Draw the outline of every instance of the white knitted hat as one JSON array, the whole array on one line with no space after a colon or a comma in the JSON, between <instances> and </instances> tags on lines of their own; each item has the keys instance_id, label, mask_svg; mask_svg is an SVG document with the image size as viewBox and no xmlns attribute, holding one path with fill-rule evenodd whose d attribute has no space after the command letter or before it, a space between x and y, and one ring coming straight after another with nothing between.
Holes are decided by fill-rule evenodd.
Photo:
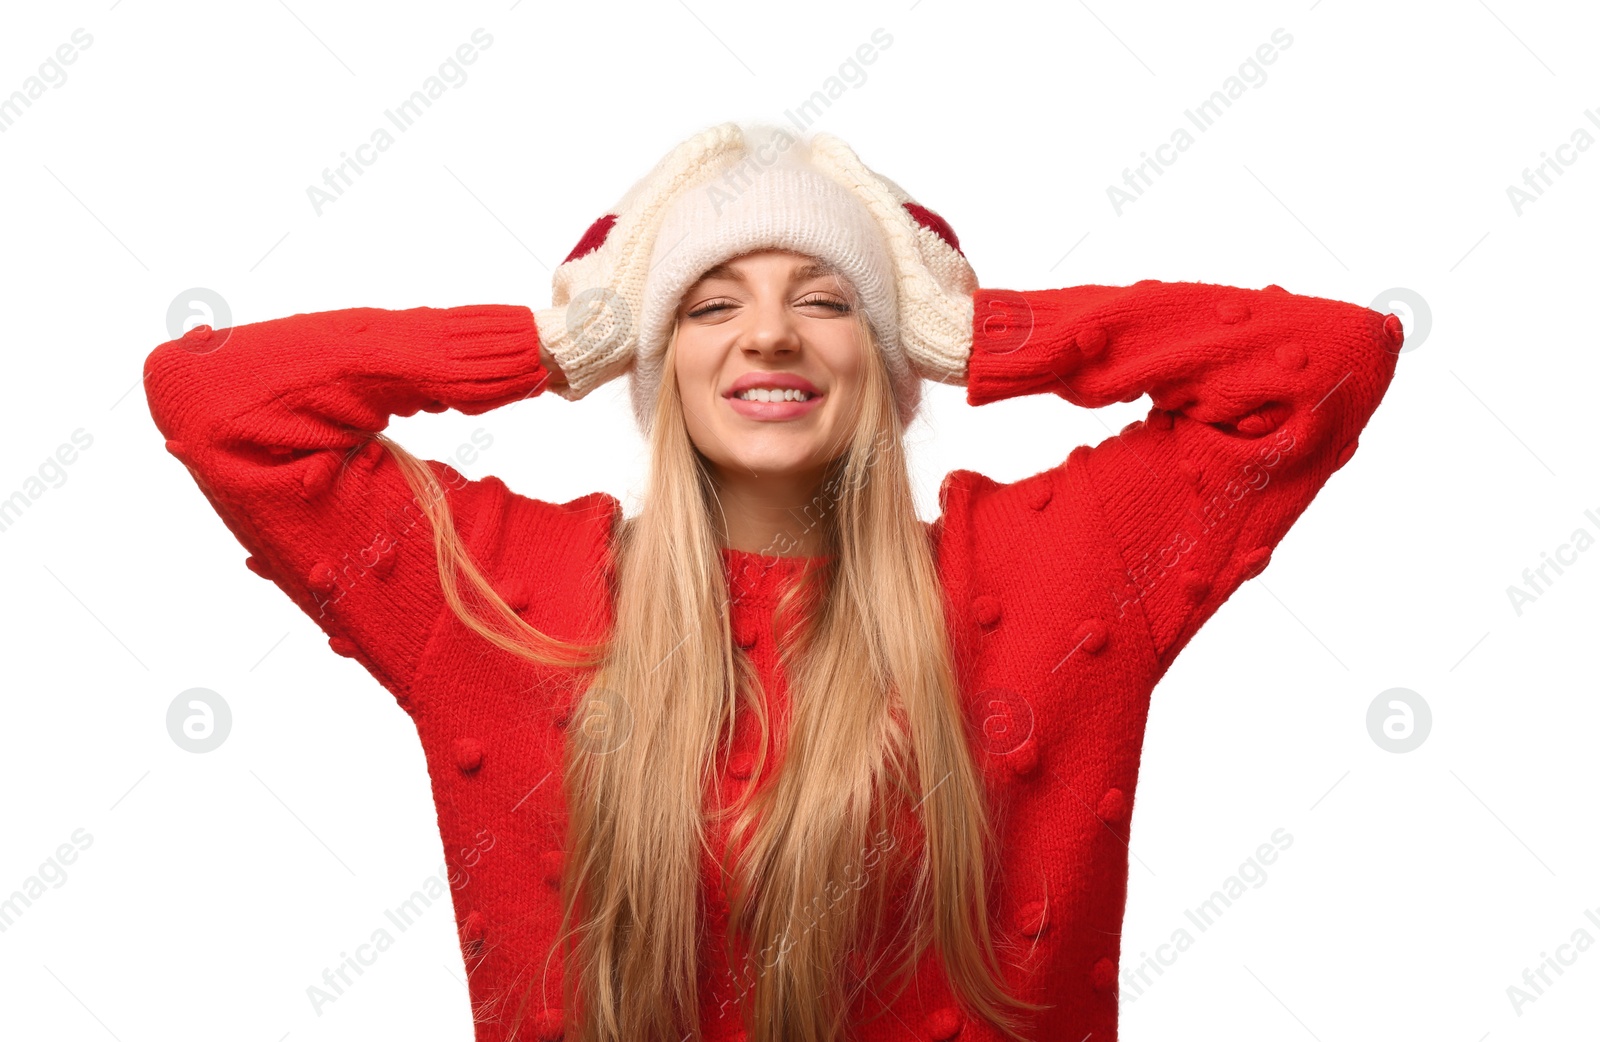
<instances>
[{"instance_id":1,"label":"white knitted hat","mask_svg":"<svg viewBox=\"0 0 1600 1042\"><path fill-rule=\"evenodd\" d=\"M706 270L732 257L765 248L788 249L830 262L854 293L878 337L888 365L902 423L909 423L921 398L920 382L899 344L896 292L892 266L882 235L865 206L844 187L804 163L793 148L770 165L747 173L732 187L719 177L678 196L664 217L654 242L643 298L631 391L634 411L646 430L662 375L666 343L681 298Z\"/></svg>"},{"instance_id":2,"label":"white knitted hat","mask_svg":"<svg viewBox=\"0 0 1600 1042\"><path fill-rule=\"evenodd\" d=\"M709 268L732 257L763 248L785 248L817 257L832 265L850 285L880 340L904 424L915 415L922 377L953 382L963 379L972 337L972 296L978 284L949 225L890 181L868 170L842 140L820 132L802 140L783 127L729 122L705 130L675 147L608 212L593 224L554 275L553 305L534 312L542 342L568 379L561 395L575 400L621 372L632 372L632 403L640 429L649 432L667 338L682 294Z\"/></svg>"}]
</instances>

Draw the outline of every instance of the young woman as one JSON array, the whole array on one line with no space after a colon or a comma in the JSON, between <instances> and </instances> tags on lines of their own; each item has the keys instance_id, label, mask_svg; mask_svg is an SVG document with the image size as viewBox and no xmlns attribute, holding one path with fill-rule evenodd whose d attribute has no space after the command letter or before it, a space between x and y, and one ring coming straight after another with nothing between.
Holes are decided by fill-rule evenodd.
<instances>
[{"instance_id":1,"label":"young woman","mask_svg":"<svg viewBox=\"0 0 1600 1042\"><path fill-rule=\"evenodd\" d=\"M1391 379L1402 337L1399 320L1352 304L1267 289L1157 282L1020 292L979 288L951 227L832 138L721 124L680 145L593 226L556 273L554 305L340 310L186 334L149 355L144 381L155 422L261 574L286 592L413 717L429 764L480 1040L1114 1039L1130 816L1150 693L1177 653L1238 586L1264 568L1276 543L1350 454ZM636 517L604 492L553 504L412 456L382 433L391 417L452 408L472 415L552 391L574 399L625 373L652 453L648 486ZM1151 395L1149 417L1046 471L1007 485L961 470L945 478L935 522L916 518L902 439L924 378L964 383L970 404L1046 392L1090 408Z\"/></svg>"}]
</instances>

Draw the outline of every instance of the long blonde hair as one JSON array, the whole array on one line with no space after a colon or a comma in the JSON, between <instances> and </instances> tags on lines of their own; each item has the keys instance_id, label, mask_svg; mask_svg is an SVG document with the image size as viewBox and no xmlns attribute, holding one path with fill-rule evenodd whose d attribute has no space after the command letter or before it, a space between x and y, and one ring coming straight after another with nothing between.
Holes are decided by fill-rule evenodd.
<instances>
[{"instance_id":1,"label":"long blonde hair","mask_svg":"<svg viewBox=\"0 0 1600 1042\"><path fill-rule=\"evenodd\" d=\"M869 359L859 418L804 523L817 526L828 552L782 598L774 618L791 706L784 754L769 773L773 736L755 669L731 639L728 577L715 526L716 492L705 460L690 440L672 365L678 328L671 331L652 431L648 487L640 511L615 533L615 622L608 638L592 646L561 641L525 623L491 588L462 545L431 469L382 434L432 523L444 595L460 621L498 647L533 662L583 670L590 682L566 729L564 776L569 845L561 878L564 910L560 932L568 1042L675 1042L700 1037L701 852L709 849L707 815L730 815L726 945L739 1005L751 1042L827 1042L848 1037L850 1005L899 951L889 978L903 990L930 944L936 948L953 990L975 1014L1025 1042L1007 1007L1046 1009L1007 994L988 911L996 837L959 692L927 530L916 514L890 380L871 328L856 309L860 341ZM705 807L739 712L752 712L761 736L755 783L729 807ZM456 587L462 574L488 614L482 617ZM534 997L535 981L518 1008L510 1039Z\"/></svg>"}]
</instances>

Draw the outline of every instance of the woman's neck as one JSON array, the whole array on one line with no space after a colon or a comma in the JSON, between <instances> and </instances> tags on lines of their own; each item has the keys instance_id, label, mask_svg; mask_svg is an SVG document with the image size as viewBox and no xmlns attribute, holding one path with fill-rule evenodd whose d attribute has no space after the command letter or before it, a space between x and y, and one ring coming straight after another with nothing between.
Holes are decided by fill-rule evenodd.
<instances>
[{"instance_id":1,"label":"woman's neck","mask_svg":"<svg viewBox=\"0 0 1600 1042\"><path fill-rule=\"evenodd\" d=\"M747 472L741 475L713 474L713 480L721 506L722 540L725 546L737 550L777 556L821 556L826 552L823 520L835 507L826 494L821 474L752 476Z\"/></svg>"}]
</instances>

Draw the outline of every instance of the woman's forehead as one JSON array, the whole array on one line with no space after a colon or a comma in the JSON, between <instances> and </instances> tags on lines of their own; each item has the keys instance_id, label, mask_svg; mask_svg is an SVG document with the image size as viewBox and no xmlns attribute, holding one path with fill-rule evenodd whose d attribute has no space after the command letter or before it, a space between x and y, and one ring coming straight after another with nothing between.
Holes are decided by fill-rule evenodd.
<instances>
[{"instance_id":1,"label":"woman's forehead","mask_svg":"<svg viewBox=\"0 0 1600 1042\"><path fill-rule=\"evenodd\" d=\"M840 275L837 267L825 259L793 251L772 249L756 251L730 258L708 269L699 276L696 283L719 279L738 282L749 282L749 270L757 266L770 263L787 266L787 277L792 281L802 281L814 278Z\"/></svg>"}]
</instances>

